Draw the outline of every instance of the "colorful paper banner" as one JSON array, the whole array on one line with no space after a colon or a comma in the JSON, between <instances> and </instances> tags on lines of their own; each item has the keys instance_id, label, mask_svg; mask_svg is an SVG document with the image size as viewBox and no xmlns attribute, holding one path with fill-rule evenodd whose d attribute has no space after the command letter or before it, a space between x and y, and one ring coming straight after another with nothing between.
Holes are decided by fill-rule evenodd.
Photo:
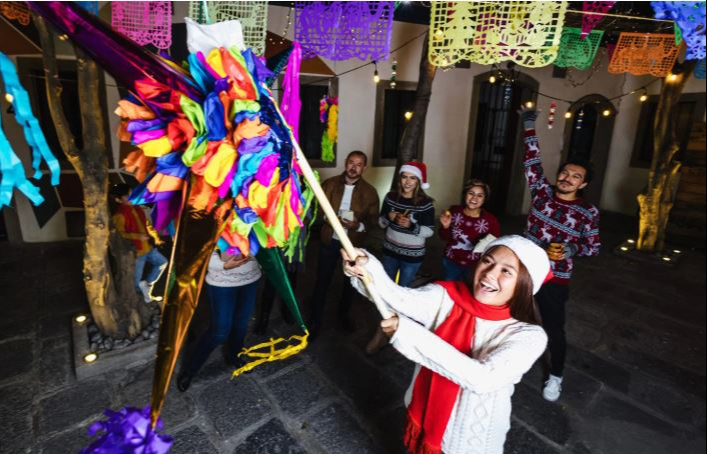
<instances>
[{"instance_id":1,"label":"colorful paper banner","mask_svg":"<svg viewBox=\"0 0 707 454\"><path fill-rule=\"evenodd\" d=\"M548 65L556 59L559 48L562 27L567 6L567 1L544 1L540 2L528 1L509 1L505 2L432 2L431 21L429 39L429 60L433 65L444 67L452 65L462 60L466 60L485 65L507 61L512 61L525 67L540 67Z\"/></svg>"}]
</instances>

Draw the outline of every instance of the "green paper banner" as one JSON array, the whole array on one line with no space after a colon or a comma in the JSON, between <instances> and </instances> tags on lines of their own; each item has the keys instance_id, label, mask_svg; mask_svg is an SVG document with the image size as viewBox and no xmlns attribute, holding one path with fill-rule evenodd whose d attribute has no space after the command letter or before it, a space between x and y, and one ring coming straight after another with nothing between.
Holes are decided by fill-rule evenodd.
<instances>
[{"instance_id":1,"label":"green paper banner","mask_svg":"<svg viewBox=\"0 0 707 454\"><path fill-rule=\"evenodd\" d=\"M590 68L594 60L603 36L603 30L592 30L584 40L581 39L581 28L564 27L562 34L558 56L554 63L557 67L573 67L580 70L584 70Z\"/></svg>"}]
</instances>

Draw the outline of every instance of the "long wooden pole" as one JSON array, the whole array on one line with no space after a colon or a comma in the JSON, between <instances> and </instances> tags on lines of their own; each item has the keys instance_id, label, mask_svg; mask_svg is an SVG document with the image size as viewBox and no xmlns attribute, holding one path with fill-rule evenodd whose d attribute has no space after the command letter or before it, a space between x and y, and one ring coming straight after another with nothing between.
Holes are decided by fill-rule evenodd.
<instances>
[{"instance_id":1,"label":"long wooden pole","mask_svg":"<svg viewBox=\"0 0 707 454\"><path fill-rule=\"evenodd\" d=\"M312 189L318 201L320 206L329 222L342 244L343 248L350 257L356 257L355 249L332 207L301 149L297 141L292 138L292 143L296 152L296 157L304 178ZM366 275L361 279L364 284L369 295L376 306L381 316L385 319L389 318L393 315L389 310L374 287L372 279L370 275Z\"/></svg>"}]
</instances>

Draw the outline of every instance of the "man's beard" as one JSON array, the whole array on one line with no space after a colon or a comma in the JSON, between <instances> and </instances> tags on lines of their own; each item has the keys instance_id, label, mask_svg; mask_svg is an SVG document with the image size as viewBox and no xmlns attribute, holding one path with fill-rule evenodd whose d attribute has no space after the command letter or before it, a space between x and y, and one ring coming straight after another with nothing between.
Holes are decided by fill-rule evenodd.
<instances>
[{"instance_id":1,"label":"man's beard","mask_svg":"<svg viewBox=\"0 0 707 454\"><path fill-rule=\"evenodd\" d=\"M569 194L577 192L577 189L569 189L571 190L562 189L561 184L562 182L558 182L555 187L556 192L558 192L561 194Z\"/></svg>"}]
</instances>

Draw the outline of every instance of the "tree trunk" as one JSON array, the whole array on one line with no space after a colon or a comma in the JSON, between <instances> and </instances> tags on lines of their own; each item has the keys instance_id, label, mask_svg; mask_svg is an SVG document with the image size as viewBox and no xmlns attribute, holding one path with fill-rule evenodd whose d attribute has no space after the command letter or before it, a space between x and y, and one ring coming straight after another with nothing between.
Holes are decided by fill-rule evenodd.
<instances>
[{"instance_id":1,"label":"tree trunk","mask_svg":"<svg viewBox=\"0 0 707 454\"><path fill-rule=\"evenodd\" d=\"M683 89L695 66L696 61L688 61L683 64L683 72L673 81L663 80L653 128L654 146L652 162L645 193L637 195L640 210L639 219L639 235L636 249L648 252L659 251L664 248L665 238L669 215L674 203L674 199L678 184L681 163L675 160L679 147L676 138L676 132L678 105Z\"/></svg>"},{"instance_id":2,"label":"tree trunk","mask_svg":"<svg viewBox=\"0 0 707 454\"><path fill-rule=\"evenodd\" d=\"M425 124L427 112L431 96L432 86L437 68L429 62L428 55L428 39L425 37L422 49L419 71L419 75L416 93L416 97L412 117L405 128L399 149L393 181L391 186L391 190L397 190L398 172L400 168L404 163L412 161L415 157Z\"/></svg>"},{"instance_id":3,"label":"tree trunk","mask_svg":"<svg viewBox=\"0 0 707 454\"><path fill-rule=\"evenodd\" d=\"M78 149L61 104L61 91L52 31L51 33L42 17L34 15L34 21L39 33L42 48L49 107L61 147L82 182L86 239L84 247L83 275L88 302L94 320L102 333L116 339L133 338L139 334L149 319L150 312L134 288L133 279L135 257L133 247L110 228L110 214L108 206L108 151L106 134L104 130L105 114L100 102L100 78L102 74L95 62L89 59L80 49L76 48L79 101L83 134L83 150Z\"/></svg>"}]
</instances>

